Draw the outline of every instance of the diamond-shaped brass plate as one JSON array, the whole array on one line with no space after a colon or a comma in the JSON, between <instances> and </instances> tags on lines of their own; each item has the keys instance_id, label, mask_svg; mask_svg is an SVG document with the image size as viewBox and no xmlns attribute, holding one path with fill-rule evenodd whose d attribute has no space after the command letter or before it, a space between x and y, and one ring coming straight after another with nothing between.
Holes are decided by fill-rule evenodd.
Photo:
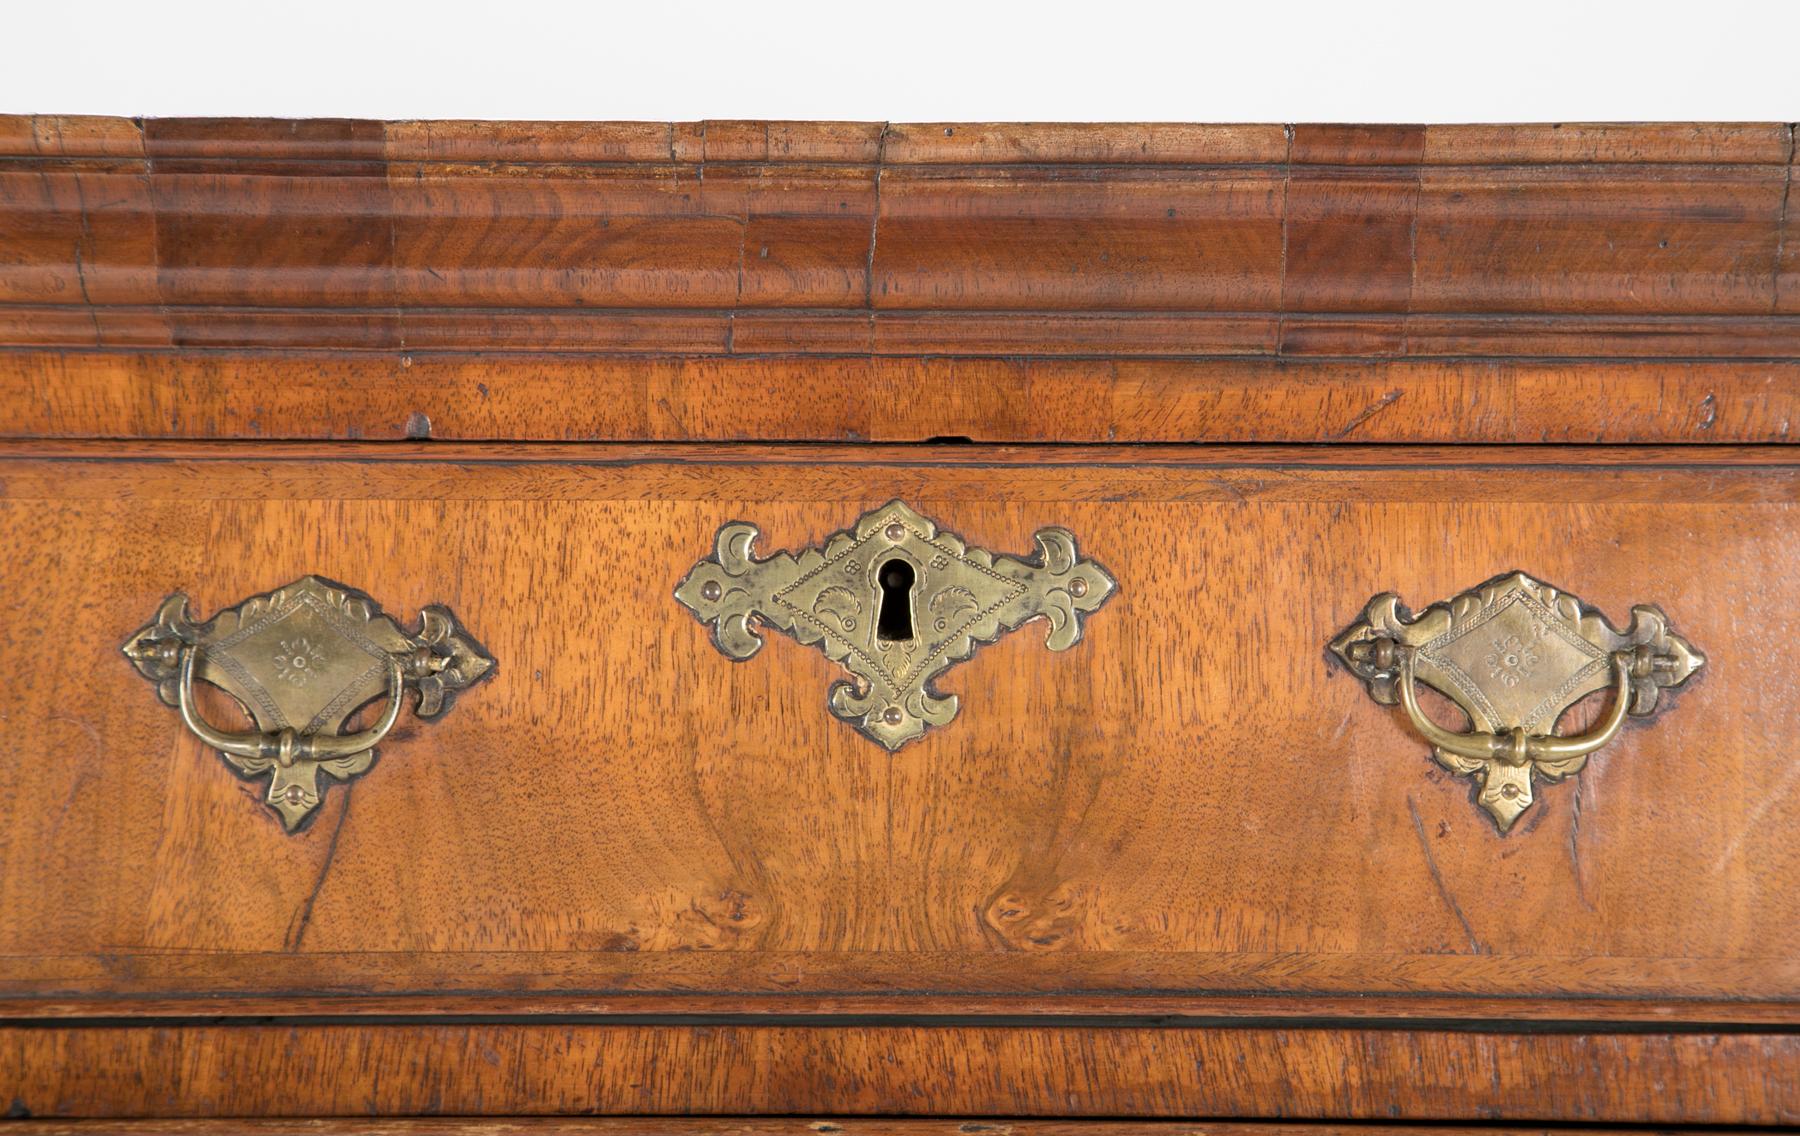
<instances>
[{"instance_id":1,"label":"diamond-shaped brass plate","mask_svg":"<svg viewBox=\"0 0 1800 1136\"><path fill-rule=\"evenodd\" d=\"M246 737L241 752L221 751L221 757L242 777L270 776L266 800L290 832L299 828L324 799L320 773L345 781L368 770L376 756L373 746L339 754L307 756L306 741L338 738L348 717L384 695L398 700L403 692L388 689L397 666L403 686L418 692L417 716L428 719L443 713L456 693L492 673L493 661L461 628L446 607L424 608L417 632L404 632L371 598L351 588L310 576L222 611L205 624L189 620L185 594L166 598L154 620L128 638L122 650L142 674L156 684L160 700L171 706L181 706L183 662L190 676L231 693L255 722L262 739Z\"/></svg>"},{"instance_id":2,"label":"diamond-shaped brass plate","mask_svg":"<svg viewBox=\"0 0 1800 1136\"><path fill-rule=\"evenodd\" d=\"M717 530L715 555L698 563L676 590L676 598L712 629L716 644L729 658L746 661L760 649L759 620L819 649L860 681L835 683L828 694L831 711L891 751L956 716L958 699L933 692L930 681L977 647L1034 618L1049 622L1047 645L1061 651L1079 641L1083 617L1098 609L1116 589L1115 581L1097 563L1079 558L1073 535L1059 527L1037 531L1038 556L1028 561L973 548L897 500L862 516L851 528L831 535L821 548L754 559L751 546L760 532L755 525L733 521ZM906 634L884 634L880 624L885 604L902 604ZM908 584L904 596L883 587L880 574L899 565Z\"/></svg>"},{"instance_id":3,"label":"diamond-shaped brass plate","mask_svg":"<svg viewBox=\"0 0 1800 1136\"><path fill-rule=\"evenodd\" d=\"M1654 605L1635 606L1628 629L1616 630L1577 598L1516 571L1410 615L1391 592L1373 597L1361 618L1331 642L1331 651L1366 685L1373 699L1389 706L1401 701L1399 655L1406 652L1413 678L1450 698L1467 714L1477 734L1520 739L1509 753L1495 757L1469 757L1434 745L1435 759L1454 772L1481 776L1477 800L1504 833L1533 801L1533 775L1552 782L1577 773L1585 765L1586 755L1554 759L1527 756L1527 739L1550 737L1559 717L1575 702L1618 681L1627 692L1627 713L1640 717L1652 714L1664 689L1679 686L1706 661L1698 651L1671 630L1667 617Z\"/></svg>"},{"instance_id":4,"label":"diamond-shaped brass plate","mask_svg":"<svg viewBox=\"0 0 1800 1136\"><path fill-rule=\"evenodd\" d=\"M390 618L373 616L368 606L310 576L270 594L216 615L196 668L197 677L225 689L245 705L265 733L291 728L305 735L336 729L350 712L384 693L388 657L412 650L410 642Z\"/></svg>"},{"instance_id":5,"label":"diamond-shaped brass plate","mask_svg":"<svg viewBox=\"0 0 1800 1136\"><path fill-rule=\"evenodd\" d=\"M1495 602L1461 624L1453 620L1449 631L1419 648L1418 659L1452 684L1456 698L1486 730L1500 730L1515 724L1534 734L1546 734L1570 699L1605 686L1611 653L1583 638L1521 585L1503 589Z\"/></svg>"}]
</instances>

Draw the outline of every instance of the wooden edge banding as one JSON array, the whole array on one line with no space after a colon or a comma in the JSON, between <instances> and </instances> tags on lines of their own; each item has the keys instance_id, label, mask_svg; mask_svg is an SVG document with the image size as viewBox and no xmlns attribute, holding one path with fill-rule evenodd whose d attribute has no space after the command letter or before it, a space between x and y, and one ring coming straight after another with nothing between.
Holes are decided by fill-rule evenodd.
<instances>
[{"instance_id":1,"label":"wooden edge banding","mask_svg":"<svg viewBox=\"0 0 1800 1136\"><path fill-rule=\"evenodd\" d=\"M291 997L196 990L184 996L100 994L25 998L0 995L0 1024L56 1021L156 1026L196 1021L422 1021L432 1019L581 1021L740 1022L841 1019L969 1022L1129 1024L1155 1020L1158 1024L1276 1029L1327 1022L1392 1030L1455 1023L1458 1028L1568 1031L1651 1030L1678 1032L1800 1028L1800 1000L1768 1001L1518 996L1505 998L1445 995L1167 994L767 994L623 993L608 995L424 992L409 996L309 994L302 1014Z\"/></svg>"},{"instance_id":2,"label":"wooden edge banding","mask_svg":"<svg viewBox=\"0 0 1800 1136\"><path fill-rule=\"evenodd\" d=\"M379 1013L818 1014L860 1013L1237 1017L1276 1020L1298 1017L1574 1021L1591 1016L1604 1020L1699 1024L1799 1024L1800 967L1792 959L1570 958L1372 954L1312 955L1255 953L1057 952L1028 957L890 952L299 952L120 952L99 956L9 956L0 958L0 1006L12 1017L254 1013L300 994L316 1013ZM278 960L283 985L273 990L269 975Z\"/></svg>"},{"instance_id":3,"label":"wooden edge banding","mask_svg":"<svg viewBox=\"0 0 1800 1136\"><path fill-rule=\"evenodd\" d=\"M781 501L874 505L898 497L946 502L1337 502L1341 501L1440 502L1479 498L1489 503L1789 505L1800 502L1800 468L1792 449L1755 447L1630 448L1418 447L898 447L642 445L516 446L362 444L339 446L322 455L294 443L0 443L0 498L11 500L230 500Z\"/></svg>"},{"instance_id":4,"label":"wooden edge banding","mask_svg":"<svg viewBox=\"0 0 1800 1136\"><path fill-rule=\"evenodd\" d=\"M769 444L628 442L582 443L350 442L323 450L304 442L37 439L28 441L0 440L0 463L48 461L84 463L302 463L329 466L335 463L416 463L474 466L642 465L750 467L774 464L854 467L929 466L935 468L1044 467L1224 469L1238 467L1287 470L1428 469L1706 469L1719 467L1800 468L1800 449L1784 446L1730 445L1656 446L1383 445L1379 446L1225 445L1161 445Z\"/></svg>"},{"instance_id":5,"label":"wooden edge banding","mask_svg":"<svg viewBox=\"0 0 1800 1136\"><path fill-rule=\"evenodd\" d=\"M905 1115L1323 1119L1582 1123L1620 1119L1649 1124L1790 1124L1800 1119L1800 1035L1776 1033L1670 1034L1553 1034L1331 1029L1037 1028L965 1026L546 1025L195 1025L178 1030L74 1026L0 1029L0 1100L11 1100L14 1117L210 1117L627 1114Z\"/></svg>"},{"instance_id":6,"label":"wooden edge banding","mask_svg":"<svg viewBox=\"0 0 1800 1136\"><path fill-rule=\"evenodd\" d=\"M496 453L446 446L423 453L347 447L324 455L222 447L207 453L184 452L178 443L161 454L100 449L0 456L0 496L14 500L551 500L788 501L874 505L898 497L945 502L1222 502L1457 501L1475 496L1489 503L1620 504L1633 503L1792 504L1800 501L1800 470L1784 451L1739 448L1722 454L1615 451L1580 453L1548 448L1534 452L1367 454L1271 447L1265 452L1203 447L1139 453L1126 446L1098 455L1052 446L1049 453L987 451L980 447L920 447L908 452L882 447L574 447L558 453Z\"/></svg>"},{"instance_id":7,"label":"wooden edge banding","mask_svg":"<svg viewBox=\"0 0 1800 1136\"><path fill-rule=\"evenodd\" d=\"M23 1120L7 1124L9 1136L264 1136L1338 1136L1552 1136L1546 1129L1510 1126L1392 1125L1347 1122L1271 1123L1215 1121L1077 1120L1023 1118L949 1119L826 1117L585 1117L281 1119L181 1120ZM1607 1126L1603 1128L1558 1127L1554 1132L1567 1136L1649 1136L1657 1130ZM1707 1130L1694 1129L1689 1136L1708 1136Z\"/></svg>"},{"instance_id":8,"label":"wooden edge banding","mask_svg":"<svg viewBox=\"0 0 1800 1136\"><path fill-rule=\"evenodd\" d=\"M60 437L282 440L754 441L917 442L952 436L987 443L1659 443L1787 443L1800 419L1800 361L1749 363L1727 361L1574 363L1474 361L945 359L482 356L391 354L143 353L0 351L0 438Z\"/></svg>"},{"instance_id":9,"label":"wooden edge banding","mask_svg":"<svg viewBox=\"0 0 1800 1136\"><path fill-rule=\"evenodd\" d=\"M1629 163L1782 164L1789 160L1787 123L1568 123L1393 126L1137 123L930 123L706 121L702 122L593 122L399 121L154 118L139 120L99 116L0 115L0 157L141 157L147 137L163 153L176 156L333 158L382 156L400 160L596 162L707 161L1008 164L1059 163L1135 165L1285 163L1293 140L1295 163L1420 160L1435 164ZM1323 138L1360 143L1360 152L1310 152L1308 143ZM1383 147L1389 138L1422 137L1424 145L1400 150ZM364 142L345 143L341 130L352 123L364 128Z\"/></svg>"}]
</instances>

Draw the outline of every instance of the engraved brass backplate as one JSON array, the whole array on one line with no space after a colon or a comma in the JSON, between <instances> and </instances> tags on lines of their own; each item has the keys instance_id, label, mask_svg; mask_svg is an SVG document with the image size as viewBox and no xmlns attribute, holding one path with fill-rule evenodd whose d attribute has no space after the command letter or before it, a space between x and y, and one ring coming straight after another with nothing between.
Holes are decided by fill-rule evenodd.
<instances>
[{"instance_id":1,"label":"engraved brass backplate","mask_svg":"<svg viewBox=\"0 0 1800 1136\"><path fill-rule=\"evenodd\" d=\"M443 714L457 693L492 673L493 661L441 605L423 608L417 631L406 632L369 597L350 588L311 575L267 594L255 596L198 624L187 617L188 598L180 593L165 599L153 620L126 640L122 651L144 677L155 683L160 700L178 709L186 725L245 779L269 776L266 800L290 833L298 829L322 801L326 783L319 775L346 781L367 771L376 759L375 746L397 721L404 689L417 692L416 716L427 720ZM193 680L208 682L233 696L258 726L258 732L230 733L207 724L194 704ZM381 697L386 699L375 725L346 736L341 729L354 712Z\"/></svg>"},{"instance_id":2,"label":"engraved brass backplate","mask_svg":"<svg viewBox=\"0 0 1800 1136\"><path fill-rule=\"evenodd\" d=\"M1381 704L1402 706L1414 727L1431 743L1436 760L1455 773L1480 777L1477 800L1504 834L1533 802L1533 776L1553 782L1580 772L1589 755L1617 735L1627 716L1647 716L1655 710L1662 690L1678 686L1705 663L1704 657L1671 629L1667 617L1653 605L1634 606L1630 626L1621 632L1575 597L1516 571L1410 615L1392 592L1376 595L1360 619L1336 638L1329 647ZM1598 724L1581 735L1563 736L1552 733L1558 718L1578 700L1612 686L1612 702ZM1433 722L1416 702L1415 680L1445 695L1468 715L1474 730L1455 733Z\"/></svg>"},{"instance_id":3,"label":"engraved brass backplate","mask_svg":"<svg viewBox=\"0 0 1800 1136\"><path fill-rule=\"evenodd\" d=\"M733 521L717 530L715 555L698 562L674 594L701 622L712 624L714 641L729 658L743 662L760 650L759 623L770 624L839 663L859 681L834 683L827 698L831 712L891 751L950 720L958 711L958 698L934 692L931 680L1003 633L1037 617L1049 622L1047 646L1060 652L1081 638L1083 617L1097 610L1115 590L1115 581L1096 562L1080 559L1072 533L1052 526L1034 533L1039 553L1028 561L973 548L897 500L860 517L851 528L830 535L821 547L755 560L751 548L760 531L755 525Z\"/></svg>"}]
</instances>

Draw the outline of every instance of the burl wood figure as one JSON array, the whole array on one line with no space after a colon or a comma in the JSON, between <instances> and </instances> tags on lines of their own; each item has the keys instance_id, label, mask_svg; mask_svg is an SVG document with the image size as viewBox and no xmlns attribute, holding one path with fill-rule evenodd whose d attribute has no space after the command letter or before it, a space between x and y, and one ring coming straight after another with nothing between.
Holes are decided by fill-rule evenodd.
<instances>
[{"instance_id":1,"label":"burl wood figure","mask_svg":"<svg viewBox=\"0 0 1800 1136\"><path fill-rule=\"evenodd\" d=\"M592 1133L897 1136L1304 1136L1329 1130L1454 1132L1800 1125L1800 684L1786 647L1800 638L1800 226L1790 125L1382 127L468 123L0 117L0 1105L4 1134Z\"/></svg>"}]
</instances>

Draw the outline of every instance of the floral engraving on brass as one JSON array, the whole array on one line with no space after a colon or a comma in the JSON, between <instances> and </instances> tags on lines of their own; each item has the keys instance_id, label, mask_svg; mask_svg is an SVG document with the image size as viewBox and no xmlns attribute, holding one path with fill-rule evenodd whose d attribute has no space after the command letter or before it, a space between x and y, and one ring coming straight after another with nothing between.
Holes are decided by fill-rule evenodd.
<instances>
[{"instance_id":1,"label":"floral engraving on brass","mask_svg":"<svg viewBox=\"0 0 1800 1136\"><path fill-rule=\"evenodd\" d=\"M715 644L732 660L748 660L763 646L758 624L766 623L817 649L852 673L859 682L837 682L829 690L830 711L891 751L956 716L959 699L933 691L931 680L1003 633L1037 617L1049 622L1047 646L1064 651L1081 639L1082 617L1097 610L1115 590L1115 581L1097 563L1079 558L1072 533L1052 526L1034 533L1039 553L1030 560L994 555L942 530L900 501L893 501L827 538L822 547L755 560L751 548L760 531L755 525L733 521L717 530L715 555L696 564L674 594L701 622L712 624Z\"/></svg>"},{"instance_id":2,"label":"floral engraving on brass","mask_svg":"<svg viewBox=\"0 0 1800 1136\"><path fill-rule=\"evenodd\" d=\"M1553 782L1580 772L1589 755L1617 735L1627 716L1651 715L1664 689L1679 686L1706 662L1703 655L1670 629L1668 618L1655 605L1634 606L1630 626L1622 633L1573 596L1515 571L1411 616L1392 592L1374 596L1361 618L1329 644L1332 651L1383 705L1401 704L1413 726L1432 744L1434 757L1455 774L1480 776L1477 800L1504 834L1533 802L1533 776ZM1584 734L1562 737L1551 732L1562 713L1587 695L1612 687L1612 702L1599 723ZM1468 715L1475 730L1458 734L1434 723L1418 705L1414 682L1421 682L1448 697Z\"/></svg>"},{"instance_id":3,"label":"floral engraving on brass","mask_svg":"<svg viewBox=\"0 0 1800 1136\"><path fill-rule=\"evenodd\" d=\"M374 748L398 720L403 690L417 692L416 716L427 720L442 715L459 692L492 673L493 661L444 606L423 608L418 629L408 634L367 595L311 575L196 623L188 617L186 594L165 599L153 620L127 639L121 650L143 676L155 683L162 702L178 709L185 724L244 778L270 777L265 800L292 833L322 802L325 785L319 774L346 781L367 771L377 756ZM194 704L193 683L196 678L229 692L255 722L259 732L230 733L207 724ZM386 702L375 725L347 736L341 730L352 714L380 697Z\"/></svg>"}]
</instances>

